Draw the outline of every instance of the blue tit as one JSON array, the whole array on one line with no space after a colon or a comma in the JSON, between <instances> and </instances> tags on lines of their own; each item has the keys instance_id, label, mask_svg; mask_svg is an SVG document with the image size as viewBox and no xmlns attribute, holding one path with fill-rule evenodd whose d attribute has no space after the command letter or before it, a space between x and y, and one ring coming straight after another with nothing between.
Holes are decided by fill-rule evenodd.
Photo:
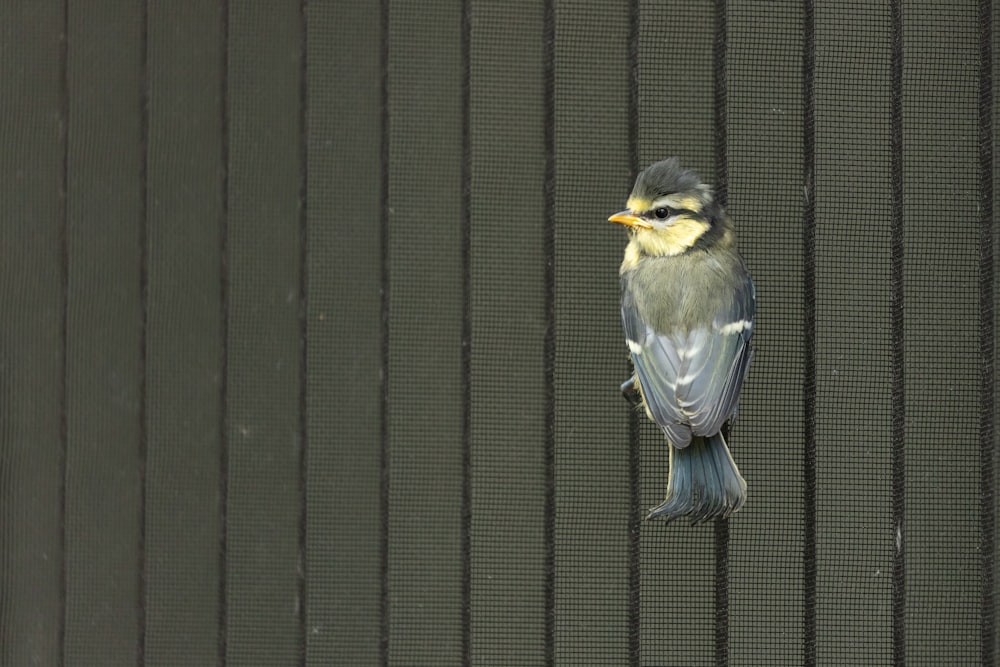
<instances>
[{"instance_id":1,"label":"blue tit","mask_svg":"<svg viewBox=\"0 0 1000 667\"><path fill-rule=\"evenodd\" d=\"M669 469L665 501L650 511L647 518L661 517L668 521L687 516L692 524L730 515L741 508L746 498L746 486L721 431L736 414L739 395L753 355L751 348L755 310L755 289L737 246L732 223L708 186L692 171L682 167L675 157L651 165L638 175L625 210L608 219L626 227L630 236L620 269L622 323L635 374L621 387L664 432L669 447Z\"/></svg>"}]
</instances>

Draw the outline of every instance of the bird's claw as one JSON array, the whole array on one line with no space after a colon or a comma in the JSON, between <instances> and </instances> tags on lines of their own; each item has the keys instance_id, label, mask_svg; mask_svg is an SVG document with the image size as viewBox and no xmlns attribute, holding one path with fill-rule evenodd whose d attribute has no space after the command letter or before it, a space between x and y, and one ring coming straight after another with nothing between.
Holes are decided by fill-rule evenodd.
<instances>
[{"instance_id":1,"label":"bird's claw","mask_svg":"<svg viewBox=\"0 0 1000 667\"><path fill-rule=\"evenodd\" d=\"M641 401L641 396L637 385L635 376L633 375L621 385L621 391L624 397L631 405L636 406L640 405Z\"/></svg>"}]
</instances>

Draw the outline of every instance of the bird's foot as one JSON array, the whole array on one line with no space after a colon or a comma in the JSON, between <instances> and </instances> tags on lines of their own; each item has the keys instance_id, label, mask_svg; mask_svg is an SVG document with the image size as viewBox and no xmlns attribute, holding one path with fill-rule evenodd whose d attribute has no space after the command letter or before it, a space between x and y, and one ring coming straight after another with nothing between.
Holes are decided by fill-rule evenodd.
<instances>
[{"instance_id":1,"label":"bird's foot","mask_svg":"<svg viewBox=\"0 0 1000 667\"><path fill-rule=\"evenodd\" d=\"M636 406L640 405L642 400L637 384L635 376L633 375L621 385L621 391L624 397L631 405Z\"/></svg>"}]
</instances>

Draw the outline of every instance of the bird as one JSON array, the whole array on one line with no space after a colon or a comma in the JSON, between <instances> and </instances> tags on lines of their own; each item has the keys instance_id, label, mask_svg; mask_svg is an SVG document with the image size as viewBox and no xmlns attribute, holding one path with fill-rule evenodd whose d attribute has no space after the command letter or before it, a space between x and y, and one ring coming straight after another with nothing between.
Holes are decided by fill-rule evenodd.
<instances>
[{"instance_id":1,"label":"bird","mask_svg":"<svg viewBox=\"0 0 1000 667\"><path fill-rule=\"evenodd\" d=\"M756 297L754 283L737 246L734 226L710 187L675 157L654 163L639 173L624 210L609 217L609 221L625 226L629 236L620 268L622 325L634 372L621 388L625 397L645 410L646 415L662 429L669 448L669 468L665 500L649 512L646 519L661 518L669 522L685 516L692 524L729 516L744 506L748 488L733 458L723 433L736 415L740 392L751 363Z\"/></svg>"}]
</instances>

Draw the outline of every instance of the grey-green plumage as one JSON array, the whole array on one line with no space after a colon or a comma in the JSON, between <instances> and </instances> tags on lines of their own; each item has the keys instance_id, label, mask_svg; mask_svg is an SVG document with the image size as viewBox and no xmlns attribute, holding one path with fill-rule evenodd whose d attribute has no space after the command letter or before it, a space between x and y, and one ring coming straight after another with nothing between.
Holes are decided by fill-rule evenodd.
<instances>
[{"instance_id":1,"label":"grey-green plumage","mask_svg":"<svg viewBox=\"0 0 1000 667\"><path fill-rule=\"evenodd\" d=\"M636 267L621 276L623 290L634 295L635 303L645 322L661 332L675 326L686 328L709 327L721 317L727 322L733 320L727 318L753 316L752 297L747 310L746 291L753 288L742 260L735 248L709 250L691 251L673 257L651 257L643 260Z\"/></svg>"},{"instance_id":2,"label":"grey-green plumage","mask_svg":"<svg viewBox=\"0 0 1000 667\"><path fill-rule=\"evenodd\" d=\"M647 405L654 418L664 429L675 447L686 447L693 435L713 435L736 410L736 401L751 355L749 342L752 335L753 285L735 253L709 253L697 250L697 255L645 259L636 268L622 274L622 312L623 326ZM738 330L732 324L740 322L748 323Z\"/></svg>"},{"instance_id":3,"label":"grey-green plumage","mask_svg":"<svg viewBox=\"0 0 1000 667\"><path fill-rule=\"evenodd\" d=\"M720 431L736 412L739 394L750 364L755 300L753 283L735 246L735 236L728 218L693 172L683 169L674 159L652 165L640 175L629 201L631 209L610 219L631 226L632 241L621 271L623 327L648 415L662 428L670 445L671 463L666 500L649 514L671 520L685 515L695 522L726 516L742 507L747 489Z\"/></svg>"}]
</instances>

